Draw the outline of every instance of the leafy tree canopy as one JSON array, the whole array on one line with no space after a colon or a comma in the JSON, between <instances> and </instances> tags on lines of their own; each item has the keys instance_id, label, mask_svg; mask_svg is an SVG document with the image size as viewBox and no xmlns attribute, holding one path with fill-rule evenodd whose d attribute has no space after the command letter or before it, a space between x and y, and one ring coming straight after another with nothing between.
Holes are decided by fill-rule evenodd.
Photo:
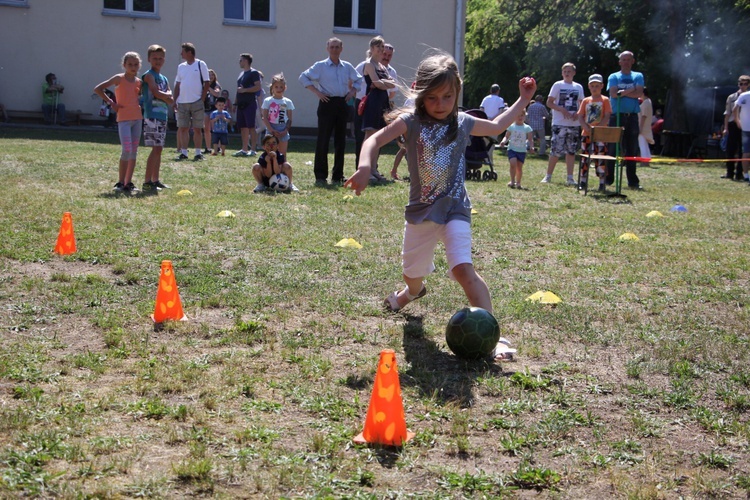
<instances>
[{"instance_id":1,"label":"leafy tree canopy","mask_svg":"<svg viewBox=\"0 0 750 500\"><path fill-rule=\"evenodd\" d=\"M588 74L599 73L606 77L619 69L617 55L623 50L633 51L636 59L635 70L643 72L653 100L663 104L670 93L678 104L684 101L684 89L688 87L709 87L717 85L733 85L739 74L750 73L743 44L750 21L750 0L657 0L649 3L638 0L612 0L608 2L592 2L584 0L468 0L467 10L464 106L477 107L494 82L502 87L501 95L510 102L518 97L517 82L520 77L530 75L537 79L540 94L546 96L552 84L561 78L561 65L572 61L578 69L575 80L586 87Z\"/></svg>"}]
</instances>

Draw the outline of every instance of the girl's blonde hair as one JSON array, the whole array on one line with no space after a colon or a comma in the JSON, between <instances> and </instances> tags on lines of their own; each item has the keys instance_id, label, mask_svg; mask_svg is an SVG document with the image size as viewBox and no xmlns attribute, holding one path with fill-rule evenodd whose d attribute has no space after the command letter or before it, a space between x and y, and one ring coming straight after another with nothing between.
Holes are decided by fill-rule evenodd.
<instances>
[{"instance_id":1,"label":"girl's blonde hair","mask_svg":"<svg viewBox=\"0 0 750 500\"><path fill-rule=\"evenodd\" d=\"M428 120L432 119L427 113L424 103L426 95L447 85L452 88L456 97L453 110L449 116L449 126L447 134L447 140L452 141L456 139L458 128L458 100L462 87L462 81L456 61L448 54L441 51L422 60L417 69L413 90L406 90L405 95L414 99L414 113L422 120Z\"/></svg>"},{"instance_id":2,"label":"girl's blonde hair","mask_svg":"<svg viewBox=\"0 0 750 500\"><path fill-rule=\"evenodd\" d=\"M123 57L122 60L122 66L126 63L128 59L136 59L140 65L142 61L140 55L136 52L130 51L132 52L126 52Z\"/></svg>"},{"instance_id":3,"label":"girl's blonde hair","mask_svg":"<svg viewBox=\"0 0 750 500\"><path fill-rule=\"evenodd\" d=\"M385 45L385 41L383 37L381 36L375 36L370 40L369 47L366 53L367 58L371 57L372 53L372 48L377 46L380 45Z\"/></svg>"}]
</instances>

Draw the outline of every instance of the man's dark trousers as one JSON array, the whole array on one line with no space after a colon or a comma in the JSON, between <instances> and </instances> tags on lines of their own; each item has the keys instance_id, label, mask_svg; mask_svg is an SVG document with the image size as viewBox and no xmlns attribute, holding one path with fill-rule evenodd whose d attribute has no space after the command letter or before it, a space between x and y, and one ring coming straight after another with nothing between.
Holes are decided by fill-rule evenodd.
<instances>
[{"instance_id":1,"label":"man's dark trousers","mask_svg":"<svg viewBox=\"0 0 750 500\"><path fill-rule=\"evenodd\" d=\"M341 182L344 178L344 161L346 141L347 105L344 97L329 97L328 102L320 101L317 112L318 120L318 131L314 164L314 172L316 181L325 181L328 176L328 158L329 142L332 134L334 139L334 164L332 174L332 182Z\"/></svg>"},{"instance_id":2,"label":"man's dark trousers","mask_svg":"<svg viewBox=\"0 0 750 500\"><path fill-rule=\"evenodd\" d=\"M636 157L640 155L640 150L638 142L639 128L638 113L620 113L620 127L624 127L621 143L620 156ZM636 173L637 162L633 161L625 161L627 182L628 187L640 187L639 179ZM608 164L607 178L606 180L607 184L614 184L615 176L615 162L611 161ZM610 117L609 126L617 126L617 116L614 112ZM614 143L608 146L610 154L614 154L616 150Z\"/></svg>"},{"instance_id":3,"label":"man's dark trousers","mask_svg":"<svg viewBox=\"0 0 750 500\"><path fill-rule=\"evenodd\" d=\"M728 123L727 134L726 157L729 159L737 158L742 156L741 143L741 131L735 122L733 121ZM726 176L730 179L743 180L742 162L734 161L726 161Z\"/></svg>"}]
</instances>

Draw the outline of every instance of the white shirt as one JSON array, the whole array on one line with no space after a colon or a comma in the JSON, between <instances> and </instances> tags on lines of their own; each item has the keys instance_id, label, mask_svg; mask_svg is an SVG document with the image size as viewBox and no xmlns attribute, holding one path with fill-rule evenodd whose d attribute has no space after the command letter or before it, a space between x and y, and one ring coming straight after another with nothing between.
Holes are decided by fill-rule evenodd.
<instances>
[{"instance_id":1,"label":"white shirt","mask_svg":"<svg viewBox=\"0 0 750 500\"><path fill-rule=\"evenodd\" d=\"M563 107L569 112L575 115L573 119L566 119L562 113L552 108L552 125L557 126L580 127L577 114L580 103L584 97L584 91L582 85L576 82L568 84L563 79L554 83L550 92L549 97L554 97L554 103L559 106Z\"/></svg>"},{"instance_id":2,"label":"white shirt","mask_svg":"<svg viewBox=\"0 0 750 500\"><path fill-rule=\"evenodd\" d=\"M186 62L181 63L178 67L175 83L180 83L180 89L177 103L192 103L200 100L202 95L203 83L209 81L208 69L206 63L201 60L197 59L190 65Z\"/></svg>"},{"instance_id":3,"label":"white shirt","mask_svg":"<svg viewBox=\"0 0 750 500\"><path fill-rule=\"evenodd\" d=\"M740 94L734 105L735 108L739 108L739 119L741 128L743 132L750 132L750 91Z\"/></svg>"},{"instance_id":4,"label":"white shirt","mask_svg":"<svg viewBox=\"0 0 750 500\"><path fill-rule=\"evenodd\" d=\"M390 76L394 81L394 82L398 82L398 76L396 71L392 66L388 65L387 70ZM397 93L397 87L392 88L394 89L388 89L389 101L393 101Z\"/></svg>"},{"instance_id":5,"label":"white shirt","mask_svg":"<svg viewBox=\"0 0 750 500\"><path fill-rule=\"evenodd\" d=\"M356 98L360 100L366 95L366 85L364 81L356 95ZM364 67L368 60L364 60L357 65L354 69L361 75L363 75L363 81L364 79Z\"/></svg>"},{"instance_id":6,"label":"white shirt","mask_svg":"<svg viewBox=\"0 0 750 500\"><path fill-rule=\"evenodd\" d=\"M490 121L500 114L501 111L505 109L505 104L504 99L499 96L494 94L490 94L483 99L480 106L484 111Z\"/></svg>"}]
</instances>

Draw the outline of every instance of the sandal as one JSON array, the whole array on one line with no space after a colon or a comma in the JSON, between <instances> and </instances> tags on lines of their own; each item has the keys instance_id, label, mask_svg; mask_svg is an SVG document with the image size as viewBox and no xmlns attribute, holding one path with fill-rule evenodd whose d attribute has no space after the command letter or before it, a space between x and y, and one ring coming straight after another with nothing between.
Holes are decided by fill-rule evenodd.
<instances>
[{"instance_id":1,"label":"sandal","mask_svg":"<svg viewBox=\"0 0 750 500\"><path fill-rule=\"evenodd\" d=\"M423 283L422 289L417 295L413 295L409 294L409 290L408 286L400 292L398 291L392 292L384 301L384 305L387 310L393 312L398 312L401 308L398 303L398 294L403 292L409 300L404 306L413 301L425 296L427 292L427 287Z\"/></svg>"},{"instance_id":2,"label":"sandal","mask_svg":"<svg viewBox=\"0 0 750 500\"><path fill-rule=\"evenodd\" d=\"M511 343L506 338L500 337L498 343L493 351L492 355L495 360L500 361L512 361L517 350L510 347Z\"/></svg>"}]
</instances>

